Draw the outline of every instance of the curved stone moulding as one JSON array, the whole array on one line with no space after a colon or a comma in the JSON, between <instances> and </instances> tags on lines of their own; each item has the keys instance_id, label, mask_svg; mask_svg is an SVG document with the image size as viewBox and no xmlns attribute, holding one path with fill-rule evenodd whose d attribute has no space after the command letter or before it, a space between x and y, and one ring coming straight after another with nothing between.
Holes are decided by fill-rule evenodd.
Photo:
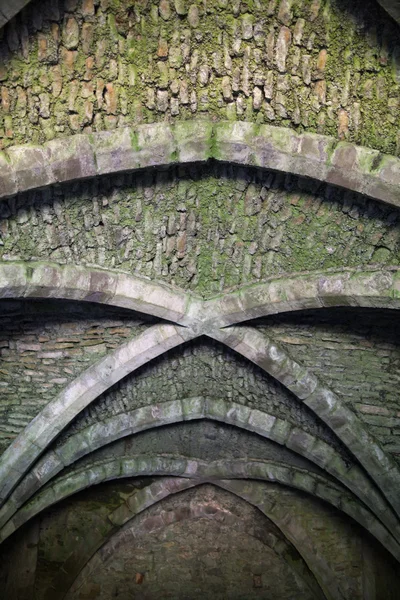
<instances>
[{"instance_id":1,"label":"curved stone moulding","mask_svg":"<svg viewBox=\"0 0 400 600\"><path fill-rule=\"evenodd\" d=\"M361 193L394 206L400 206L400 159L387 155L382 155L379 151L345 142L339 142L336 138L309 133L299 134L290 129L246 122L213 122L209 120L190 120L172 124L160 123L136 126L90 134L79 134L50 141L41 146L24 145L11 147L0 154L0 197L8 197L28 190L46 187L53 184L153 167L197 162L201 163L211 159L229 163L275 170L307 177Z\"/></svg>"},{"instance_id":2,"label":"curved stone moulding","mask_svg":"<svg viewBox=\"0 0 400 600\"><path fill-rule=\"evenodd\" d=\"M117 440L147 430L180 422L203 419L226 423L257 434L278 444L284 445L293 451L306 458L338 480L366 505L400 541L400 529L397 519L373 484L361 469L355 464L349 469L345 462L334 448L322 440L309 434L301 428L273 415L226 400L209 397L194 397L143 407L130 412L114 416L100 423L96 423L70 437L61 445L55 449L45 453L22 480L0 510L0 527L4 526L21 507L36 493L67 466L71 465L81 458Z\"/></svg>"},{"instance_id":3,"label":"curved stone moulding","mask_svg":"<svg viewBox=\"0 0 400 600\"><path fill-rule=\"evenodd\" d=\"M354 412L335 394L321 383L312 372L297 362L291 359L285 350L254 328L234 326L207 334L211 338L221 342L251 361L280 382L322 419L359 461L378 486L398 515L400 515L400 470L394 459L382 449L379 443L368 431ZM297 442L307 450L311 441L307 435Z\"/></svg>"},{"instance_id":4,"label":"curved stone moulding","mask_svg":"<svg viewBox=\"0 0 400 600\"><path fill-rule=\"evenodd\" d=\"M146 528L147 518L143 518L138 526L135 519L140 513L132 515L131 519L118 530L104 534L102 540L98 542L96 547L90 549L90 556L83 559L77 577L73 573L68 575L72 583L67 591L79 596L80 583L85 576L99 570L103 570L108 560L113 557L117 549L127 542L132 546L132 534L136 540L142 536L146 536L151 532L166 528L175 523L200 518L210 519L210 507L212 511L212 517L222 522L229 520L229 526L241 533L246 533L252 528L252 535L265 546L270 548L279 558L284 560L293 574L301 579L312 593L313 600L326 600L326 596L323 592L314 575L311 571L299 552L297 558L292 557L295 545L284 536L277 545L275 536L264 535L263 527L255 531L246 518L242 518L225 507L207 502L200 502L193 506L189 503L185 512L171 510L167 511L167 521L161 519L156 523L149 517L151 524ZM63 589L61 585L57 585L57 579L60 575L56 576L50 588L54 590ZM73 565L79 564L79 549L73 553ZM57 593L51 600L58 600ZM65 571L61 576L65 582ZM70 597L63 592L63 598ZM246 498L245 502L251 505L250 501ZM239 499L238 492L233 494ZM183 492L187 489L182 484ZM181 481L177 477L177 482Z\"/></svg>"},{"instance_id":5,"label":"curved stone moulding","mask_svg":"<svg viewBox=\"0 0 400 600\"><path fill-rule=\"evenodd\" d=\"M162 282L156 282L140 277L111 270L66 264L60 265L48 262L0 262L0 298L12 298L59 299L91 302L124 308L185 325L188 321L186 316L190 302L200 304L190 293ZM191 311L196 313L196 308L192 306ZM196 320L191 318L190 324Z\"/></svg>"},{"instance_id":6,"label":"curved stone moulding","mask_svg":"<svg viewBox=\"0 0 400 600\"><path fill-rule=\"evenodd\" d=\"M4 500L21 478L59 433L70 423L72 419L97 397L121 379L152 359L196 336L188 330L172 325L161 324L150 327L138 336L122 345L95 364L90 367L74 380L30 422L20 435L14 440L1 457L0 464L0 499Z\"/></svg>"},{"instance_id":7,"label":"curved stone moulding","mask_svg":"<svg viewBox=\"0 0 400 600\"><path fill-rule=\"evenodd\" d=\"M4 27L8 21L9 21L23 9L31 0L0 0L0 28Z\"/></svg>"},{"instance_id":8,"label":"curved stone moulding","mask_svg":"<svg viewBox=\"0 0 400 600\"><path fill-rule=\"evenodd\" d=\"M284 276L242 286L236 290L205 301L202 308L205 313L209 315L210 321L222 328L273 314L303 310L339 307L347 307L393 309L398 310L400 306L400 267L378 268L372 266L371 268L317 271Z\"/></svg>"},{"instance_id":9,"label":"curved stone moulding","mask_svg":"<svg viewBox=\"0 0 400 600\"><path fill-rule=\"evenodd\" d=\"M373 535L396 559L400 561L400 546L384 526L360 503L352 495L321 476L293 466L289 467L268 461L250 461L244 460L208 462L180 457L171 458L163 455L150 458L146 456L118 458L92 465L58 480L35 496L32 501L18 511L14 516L0 531L0 543L26 522L50 506L76 493L93 485L120 478L150 476L165 476L170 475L209 482L229 479L253 479L278 483L312 495L331 504L352 518Z\"/></svg>"},{"instance_id":10,"label":"curved stone moulding","mask_svg":"<svg viewBox=\"0 0 400 600\"><path fill-rule=\"evenodd\" d=\"M276 277L257 283L243 285L233 292L227 292L205 300L192 293L166 283L112 270L69 264L61 265L49 262L26 262L0 261L0 299L60 299L92 302L128 309L171 321L201 333L268 315L291 311L343 306L400 309L400 268L395 266L382 269L375 266L321 271Z\"/></svg>"},{"instance_id":11,"label":"curved stone moulding","mask_svg":"<svg viewBox=\"0 0 400 600\"><path fill-rule=\"evenodd\" d=\"M228 491L239 498L241 498L259 510L274 523L296 550L304 561L311 576L317 580L317 589L312 584L309 588L314 590L316 600L320 598L320 590L324 589L323 599L334 600L343 600L343 597L337 589L337 579L331 571L329 566L316 550L308 538L302 524L295 520L291 523L286 522L284 515L280 514L273 500L268 497L268 493L260 494L260 482L252 482L235 480L213 481L208 482L215 486ZM174 494L194 488L207 482L176 477L172 478L163 477L129 497L125 503L107 515L107 525L112 524L115 528L104 536L92 550L89 560L86 559L76 578L72 577L72 583L68 591L76 593L79 586L79 580L84 567L98 566L101 562L97 551L114 536L132 526L134 518L158 502ZM57 584L53 588L58 589Z\"/></svg>"}]
</instances>

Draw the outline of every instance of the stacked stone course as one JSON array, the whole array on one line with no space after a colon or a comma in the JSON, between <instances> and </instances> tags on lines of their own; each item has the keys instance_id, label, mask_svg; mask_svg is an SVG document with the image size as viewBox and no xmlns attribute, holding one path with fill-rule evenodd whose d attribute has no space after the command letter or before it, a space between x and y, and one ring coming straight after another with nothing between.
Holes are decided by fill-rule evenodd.
<instances>
[{"instance_id":1,"label":"stacked stone course","mask_svg":"<svg viewBox=\"0 0 400 600\"><path fill-rule=\"evenodd\" d=\"M58 263L88 264L120 269L171 283L207 295L248 282L259 281L274 274L318 269L375 264L391 265L399 263L399 212L397 208L388 207L354 193L293 176L217 164L186 166L131 175L121 175L24 194L0 203L0 259L5 260L52 260Z\"/></svg>"},{"instance_id":2,"label":"stacked stone course","mask_svg":"<svg viewBox=\"0 0 400 600\"><path fill-rule=\"evenodd\" d=\"M12 309L10 315L1 316L0 352L0 454L11 441L54 396L83 371L109 351L117 347L126 340L140 333L145 326L141 320L135 320L114 309L103 310L93 306L83 309L72 308L67 304L63 304L65 314L62 318L58 311L60 307L40 304L30 310L28 304L22 314ZM2 311L7 312L3 301Z\"/></svg>"},{"instance_id":3,"label":"stacked stone course","mask_svg":"<svg viewBox=\"0 0 400 600\"><path fill-rule=\"evenodd\" d=\"M400 44L397 27L373 1L344 2L337 0L307 2L299 0L240 2L213 1L208 3L164 0L131 4L128 0L40 1L36 0L0 31L0 95L1 99L0 140L3 147L30 140L36 143L77 132L99 131L133 124L178 118L189 119L198 114L211 115L218 119L244 120L270 123L332 135L393 154L398 154L400 141L396 124L399 118Z\"/></svg>"}]
</instances>

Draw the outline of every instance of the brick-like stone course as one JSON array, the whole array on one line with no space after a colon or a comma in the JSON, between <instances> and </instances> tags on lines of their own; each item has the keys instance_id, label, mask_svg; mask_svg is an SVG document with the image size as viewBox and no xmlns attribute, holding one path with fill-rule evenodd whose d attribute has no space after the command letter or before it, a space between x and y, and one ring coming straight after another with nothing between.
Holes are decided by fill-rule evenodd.
<instances>
[{"instance_id":1,"label":"brick-like stone course","mask_svg":"<svg viewBox=\"0 0 400 600\"><path fill-rule=\"evenodd\" d=\"M363 310L355 314L347 309L336 309L321 314L313 312L299 317L293 316L269 317L261 328L279 342L292 357L311 369L323 381L350 407L387 450L400 460L400 440L398 435L400 424L400 405L398 399L398 368L400 357L398 343L399 334L397 321L391 312Z\"/></svg>"},{"instance_id":2,"label":"brick-like stone course","mask_svg":"<svg viewBox=\"0 0 400 600\"><path fill-rule=\"evenodd\" d=\"M0 451L1 453L23 428L71 381L92 364L125 341L139 334L146 326L142 319L135 320L133 316L111 307L103 309L93 305L86 307L81 305L38 302L34 305L3 300L2 307L0 342Z\"/></svg>"}]
</instances>

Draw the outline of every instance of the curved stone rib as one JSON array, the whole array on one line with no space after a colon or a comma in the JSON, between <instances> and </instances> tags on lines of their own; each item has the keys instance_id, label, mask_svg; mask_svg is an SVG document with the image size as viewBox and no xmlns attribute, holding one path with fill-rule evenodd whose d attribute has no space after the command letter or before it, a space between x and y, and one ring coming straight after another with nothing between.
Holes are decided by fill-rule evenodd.
<instances>
[{"instance_id":1,"label":"curved stone rib","mask_svg":"<svg viewBox=\"0 0 400 600\"><path fill-rule=\"evenodd\" d=\"M124 308L161 318L186 326L200 333L271 314L315 308L345 306L400 309L400 267L386 267L384 271L375 267L361 269L351 268L336 271L323 271L304 273L269 279L263 282L243 286L234 292L223 294L205 301L191 293L165 283L111 270L74 265L59 265L48 262L0 262L0 298L49 298L92 302Z\"/></svg>"},{"instance_id":2,"label":"curved stone rib","mask_svg":"<svg viewBox=\"0 0 400 600\"><path fill-rule=\"evenodd\" d=\"M195 162L204 162L211 158L220 161L249 166L261 167L308 177L343 187L367 195L395 206L400 206L400 159L387 155L382 155L379 151L342 142L334 138L310 133L299 134L290 129L246 122L213 122L209 120L191 120L171 124L157 123L90 134L78 134L65 138L56 139L41 146L28 145L11 147L0 155L0 197L6 197L31 189L40 188L60 182L68 182L85 178L152 167Z\"/></svg>"},{"instance_id":3,"label":"curved stone rib","mask_svg":"<svg viewBox=\"0 0 400 600\"><path fill-rule=\"evenodd\" d=\"M377 0L378 2L395 21L399 24L400 24L400 0Z\"/></svg>"},{"instance_id":4,"label":"curved stone rib","mask_svg":"<svg viewBox=\"0 0 400 600\"><path fill-rule=\"evenodd\" d=\"M4 27L8 21L9 21L25 7L31 0L0 0L0 28Z\"/></svg>"},{"instance_id":5,"label":"curved stone rib","mask_svg":"<svg viewBox=\"0 0 400 600\"><path fill-rule=\"evenodd\" d=\"M175 423L201 419L207 419L228 424L253 432L276 443L284 445L303 456L334 477L350 490L400 539L400 527L396 517L363 471L355 465L350 469L335 449L322 440L309 434L299 427L267 413L225 400L209 397L196 397L157 404L112 417L100 423L96 423L72 436L55 450L48 451L27 474L0 510L0 528L4 525L27 501L66 466L70 465L81 458L119 439L150 429ZM307 448L299 442L307 441Z\"/></svg>"},{"instance_id":6,"label":"curved stone rib","mask_svg":"<svg viewBox=\"0 0 400 600\"><path fill-rule=\"evenodd\" d=\"M398 514L400 516L400 473L399 468L391 456L384 452L376 440L366 429L358 418L332 391L321 384L312 372L295 361L277 344L253 328L247 327L233 327L206 334L210 337L223 343L262 368L266 372L279 381L310 408L320 418L324 421L359 461ZM309 451L311 441L307 436L294 441L295 445L304 447L305 452Z\"/></svg>"},{"instance_id":7,"label":"curved stone rib","mask_svg":"<svg viewBox=\"0 0 400 600\"><path fill-rule=\"evenodd\" d=\"M216 485L236 495L256 507L276 525L287 539L292 543L299 552L311 571L313 573L327 600L346 600L338 584L337 576L332 571L329 564L323 559L308 534L304 527L297 519L292 517L276 503L270 499L265 491L259 489L258 482L231 481L227 480L226 481L216 482ZM318 562L314 561L318 555Z\"/></svg>"},{"instance_id":8,"label":"curved stone rib","mask_svg":"<svg viewBox=\"0 0 400 600\"><path fill-rule=\"evenodd\" d=\"M88 487L110 480L129 477L156 476L172 475L202 481L216 481L226 479L255 479L279 483L310 494L331 504L352 518L379 540L397 560L400 560L400 546L381 523L350 494L333 483L318 475L293 466L289 467L269 461L253 461L243 460L206 462L183 457L173 458L161 455L150 458L146 456L115 458L83 469L58 480L38 494L13 517L0 531L0 543L26 522L50 506ZM134 499L133 504L138 501Z\"/></svg>"},{"instance_id":9,"label":"curved stone rib","mask_svg":"<svg viewBox=\"0 0 400 600\"><path fill-rule=\"evenodd\" d=\"M0 262L0 298L52 298L93 302L120 307L183 324L188 322L186 315L189 304L192 303L191 310L195 314L198 301L189 293L160 282L156 282L136 276L105 269L93 268L74 265L59 265L46 262Z\"/></svg>"},{"instance_id":10,"label":"curved stone rib","mask_svg":"<svg viewBox=\"0 0 400 600\"><path fill-rule=\"evenodd\" d=\"M203 306L204 313L209 315L210 323L214 322L216 326L222 327L269 315L292 311L341 306L400 309L400 271L398 267L390 267L384 270L372 267L368 269L349 269L333 272L327 271L307 273L271 279L264 282L244 286L232 293L227 293L219 297L206 301Z\"/></svg>"},{"instance_id":11,"label":"curved stone rib","mask_svg":"<svg viewBox=\"0 0 400 600\"><path fill-rule=\"evenodd\" d=\"M226 522L229 518L229 526L241 533L247 533L249 525L246 517L242 518L223 505L202 501L195 504L189 503L184 512L180 510L167 510L165 517L155 521L153 517L142 519L139 526L135 521L135 514L119 531L99 532L96 546L91 548L89 560L85 555L84 563L74 581L74 573L67 573L68 580L74 582L68 587L68 592L78 596L82 578L98 570L103 570L108 561L122 545L127 542L132 546L132 536L136 539L143 535L147 536L150 530L153 532L168 527L174 523L201 518L215 518L221 522ZM301 556L293 556L294 545L285 538L281 539L281 543L276 544L276 538L264 535L263 529L253 531L252 535L276 554L278 558L284 560L293 574L303 580L315 600L327 600L313 574L303 560L298 560ZM63 590L62 597L66 599L64 581L65 583L65 572L58 574L50 587L51 593L51 600L58 600L57 590ZM78 551L74 550L72 561L74 565L79 564L79 549L83 555L82 549L78 548ZM110 525L106 521L105 528ZM147 525L148 519L152 523ZM181 492L185 489L183 484ZM181 480L177 477L177 483Z\"/></svg>"},{"instance_id":12,"label":"curved stone rib","mask_svg":"<svg viewBox=\"0 0 400 600\"><path fill-rule=\"evenodd\" d=\"M85 408L102 393L121 379L152 359L181 344L195 337L189 330L171 325L154 325L132 340L127 342L89 368L73 381L51 402L36 416L7 449L2 456L0 466L0 500L4 500L22 477L61 431Z\"/></svg>"}]
</instances>

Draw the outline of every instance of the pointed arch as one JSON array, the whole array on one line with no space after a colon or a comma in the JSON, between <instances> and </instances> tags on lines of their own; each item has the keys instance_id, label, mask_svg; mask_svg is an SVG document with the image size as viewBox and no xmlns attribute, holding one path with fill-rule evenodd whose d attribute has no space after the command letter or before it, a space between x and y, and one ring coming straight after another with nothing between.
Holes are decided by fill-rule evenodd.
<instances>
[{"instance_id":1,"label":"pointed arch","mask_svg":"<svg viewBox=\"0 0 400 600\"><path fill-rule=\"evenodd\" d=\"M68 438L64 444L46 453L22 480L0 510L0 527L4 526L24 504L67 466L72 464L81 458L119 439L150 429L181 422L203 419L226 423L257 434L276 443L283 445L311 461L339 481L353 493L400 539L400 529L398 521L376 488L362 470L355 464L348 468L344 460L334 448L322 440L308 433L298 425L294 425L273 415L228 400L210 397L193 397L144 407L112 417L100 423L96 423ZM299 444L299 440L307 441L307 446Z\"/></svg>"},{"instance_id":2,"label":"pointed arch","mask_svg":"<svg viewBox=\"0 0 400 600\"><path fill-rule=\"evenodd\" d=\"M197 336L187 329L172 325L161 324L150 327L140 335L127 342L90 367L73 381L33 419L2 455L0 463L0 501L4 501L14 487L60 432L87 406L102 393L121 379L152 359L181 344Z\"/></svg>"},{"instance_id":3,"label":"pointed arch","mask_svg":"<svg viewBox=\"0 0 400 600\"><path fill-rule=\"evenodd\" d=\"M19 510L14 516L0 531L0 543L25 523L50 506L88 487L114 479L145 476L173 476L218 483L221 479L254 479L279 483L310 494L331 504L352 518L379 540L397 560L400 560L400 545L380 522L350 494L332 482L328 482L321 476L299 468L265 461L217 461L213 463L182 457L178 458L161 455L152 457L144 456L113 459L83 469L58 480L37 494L32 501Z\"/></svg>"}]
</instances>

